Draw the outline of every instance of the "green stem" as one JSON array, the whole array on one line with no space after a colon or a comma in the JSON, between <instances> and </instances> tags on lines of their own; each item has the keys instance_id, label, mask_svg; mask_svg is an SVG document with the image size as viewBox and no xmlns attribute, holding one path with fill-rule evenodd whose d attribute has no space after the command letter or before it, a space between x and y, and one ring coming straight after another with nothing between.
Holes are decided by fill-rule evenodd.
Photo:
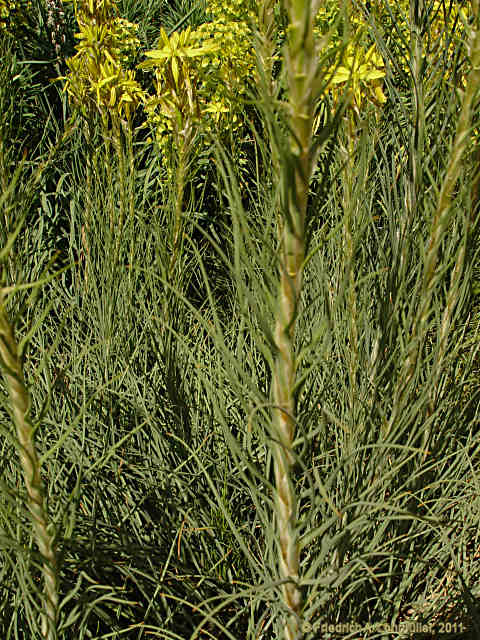
<instances>
[{"instance_id":1,"label":"green stem","mask_svg":"<svg viewBox=\"0 0 480 640\"><path fill-rule=\"evenodd\" d=\"M116 264L119 257L120 245L122 238L125 215L125 207L127 195L126 188L126 172L125 151L124 151L120 125L118 118L112 116L112 124L113 146L115 150L118 161L119 193L119 213L118 224L115 225L114 232L116 237L115 242L114 258L113 263Z\"/></svg>"},{"instance_id":2,"label":"green stem","mask_svg":"<svg viewBox=\"0 0 480 640\"><path fill-rule=\"evenodd\" d=\"M103 131L103 137L105 144L104 150L105 165L108 189L108 203L106 208L109 209L110 228L110 232L113 238L115 223L115 199L113 191L114 189L112 163L112 148L110 134L107 124L104 124Z\"/></svg>"},{"instance_id":3,"label":"green stem","mask_svg":"<svg viewBox=\"0 0 480 640\"><path fill-rule=\"evenodd\" d=\"M5 306L4 293L0 291L0 357L10 401L19 444L19 453L27 494L28 506L32 520L35 539L43 560L42 570L44 582L44 610L41 615L41 624L42 636L47 640L57 640L58 589L56 553L54 547L54 534L49 531L47 514L44 504L44 491L37 454L34 442L34 428L29 415L30 399L25 385L20 357L12 328L9 322Z\"/></svg>"},{"instance_id":4,"label":"green stem","mask_svg":"<svg viewBox=\"0 0 480 640\"><path fill-rule=\"evenodd\" d=\"M353 196L354 164L355 144L356 140L355 131L354 114L348 114L346 118L346 131L347 139L346 146L342 146L341 150L345 167L344 171L343 192L344 223L343 225L344 239L345 267L348 271L347 310L347 316L349 320L349 400L351 416L354 420L357 375L358 367L358 339L357 316L357 303L354 267L353 222L355 218L356 206Z\"/></svg>"},{"instance_id":5,"label":"green stem","mask_svg":"<svg viewBox=\"0 0 480 640\"><path fill-rule=\"evenodd\" d=\"M480 84L480 31L478 23L478 0L473 3L476 20L469 37L469 46L471 69L467 78L460 114L445 176L441 187L435 212L432 220L430 236L426 247L422 287L419 307L413 325L412 336L401 374L402 385L397 394L389 424L390 429L400 407L401 398L414 374L419 353L422 347L431 310L431 302L437 274L438 255L441 243L450 223L450 213L453 190L460 175L461 163L471 132L473 108ZM445 342L455 301L450 294L447 299L447 303L442 322L440 339ZM453 292L457 287L456 283L462 271L463 255L460 251L453 275ZM429 439L429 433L425 432L424 443Z\"/></svg>"},{"instance_id":6,"label":"green stem","mask_svg":"<svg viewBox=\"0 0 480 640\"><path fill-rule=\"evenodd\" d=\"M423 54L423 40L422 33L425 16L424 0L410 0L409 9L411 79L413 103L413 120L409 144L409 170L407 182L405 186L405 215L401 217L399 234L400 242L400 261L398 279L403 280L408 266L410 255L410 244L407 239L407 235L412 226L418 212L418 198L423 181L424 132L425 124L424 89L423 82L424 76L422 68ZM401 409L401 402L406 386L405 379L401 378L401 384L396 388L391 418L386 427L384 435L388 435Z\"/></svg>"},{"instance_id":7,"label":"green stem","mask_svg":"<svg viewBox=\"0 0 480 640\"><path fill-rule=\"evenodd\" d=\"M312 133L315 107L312 86L317 69L313 29L313 12L310 1L290 0L286 5L289 18L289 35L286 51L289 121L291 133L289 161L282 166L286 197L282 210L284 219L278 229L280 250L280 279L276 313L274 337L277 351L272 377L273 415L273 435L275 439L273 450L276 497L276 520L278 535L280 576L285 582L282 588L283 597L288 612L284 632L285 640L301 639L301 614L303 599L299 584L299 554L297 512L297 500L292 475L295 458L293 448L296 417L295 396L296 368L295 331L301 295L306 242L305 233L305 223L310 179L312 171Z\"/></svg>"},{"instance_id":8,"label":"green stem","mask_svg":"<svg viewBox=\"0 0 480 640\"><path fill-rule=\"evenodd\" d=\"M176 171L176 185L173 238L172 245L172 251L169 268L170 275L172 275L178 259L178 255L180 247L183 229L183 212L185 185L186 175L189 156L190 142L190 137L189 132L192 126L187 122L185 129L185 133L181 133L176 136L178 151Z\"/></svg>"},{"instance_id":9,"label":"green stem","mask_svg":"<svg viewBox=\"0 0 480 640\"><path fill-rule=\"evenodd\" d=\"M126 138L128 171L129 173L128 190L128 197L129 209L128 207L129 222L132 226L134 224L135 206L135 165L133 149L133 135L131 121L127 125L124 129ZM133 264L134 256L135 238L134 233L131 233L129 267L130 276L133 272Z\"/></svg>"}]
</instances>

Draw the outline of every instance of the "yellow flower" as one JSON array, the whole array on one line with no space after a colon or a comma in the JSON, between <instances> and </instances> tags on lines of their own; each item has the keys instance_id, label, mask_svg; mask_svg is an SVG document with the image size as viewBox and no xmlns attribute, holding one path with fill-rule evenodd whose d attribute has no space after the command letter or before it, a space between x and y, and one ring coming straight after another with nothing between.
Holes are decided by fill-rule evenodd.
<instances>
[{"instance_id":1,"label":"yellow flower","mask_svg":"<svg viewBox=\"0 0 480 640\"><path fill-rule=\"evenodd\" d=\"M378 81L382 80L385 76L384 65L382 58L375 52L375 45L372 45L367 52L360 46L356 46L354 51L349 53L346 57L344 65L340 65L336 70L330 82L331 85L337 85L349 83L352 94L355 107L359 109L361 106L363 98L373 93L375 100L382 104L386 102L386 98Z\"/></svg>"},{"instance_id":2,"label":"yellow flower","mask_svg":"<svg viewBox=\"0 0 480 640\"><path fill-rule=\"evenodd\" d=\"M208 113L215 123L218 124L220 120L224 114L229 112L228 108L223 102L219 101L211 101L205 109L203 109L203 113Z\"/></svg>"},{"instance_id":3,"label":"yellow flower","mask_svg":"<svg viewBox=\"0 0 480 640\"><path fill-rule=\"evenodd\" d=\"M161 68L170 65L171 70L175 86L178 88L180 70L183 66L186 59L200 56L204 56L215 51L219 48L217 43L212 42L204 44L200 46L193 46L191 39L191 30L189 26L186 30L180 33L176 32L169 38L164 29L162 28L160 34L163 43L163 47L158 49L148 51L144 54L150 59L139 64L138 67L142 69L155 68Z\"/></svg>"}]
</instances>

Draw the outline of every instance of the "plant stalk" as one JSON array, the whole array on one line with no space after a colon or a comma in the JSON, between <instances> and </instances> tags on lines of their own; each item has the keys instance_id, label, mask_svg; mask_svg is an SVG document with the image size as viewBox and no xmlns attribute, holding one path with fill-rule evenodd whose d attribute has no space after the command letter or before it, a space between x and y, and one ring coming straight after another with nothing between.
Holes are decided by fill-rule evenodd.
<instances>
[{"instance_id":1,"label":"plant stalk","mask_svg":"<svg viewBox=\"0 0 480 640\"><path fill-rule=\"evenodd\" d=\"M450 223L453 191L460 175L461 164L471 133L473 109L480 84L480 34L478 10L479 2L472 3L476 22L470 29L468 45L471 67L467 79L455 135L444 179L441 187L435 212L432 220L430 236L426 247L422 286L419 307L413 324L412 335L401 375L402 385L397 394L389 424L389 431L400 408L400 400L414 374L419 353L422 348L431 311L431 302L437 274L438 256L441 243ZM442 321L440 359L442 359L449 326L455 302L449 294ZM463 270L463 253L460 249L453 275L452 290L456 292L458 285L457 281ZM424 446L429 439L430 434L426 431L424 435Z\"/></svg>"},{"instance_id":2,"label":"plant stalk","mask_svg":"<svg viewBox=\"0 0 480 640\"><path fill-rule=\"evenodd\" d=\"M289 18L289 35L285 54L288 89L288 103L290 134L289 160L280 164L284 182L284 200L281 205L283 217L278 229L280 256L280 277L274 335L276 347L276 356L272 378L273 412L273 434L275 442L273 448L274 470L276 493L276 522L278 533L280 578L285 580L282 589L283 597L287 610L287 618L284 628L284 640L297 640L302 637L301 613L303 601L299 581L299 555L297 512L297 501L292 475L295 459L293 449L296 418L295 395L296 371L295 330L301 295L306 242L305 223L310 180L312 169L312 137L314 114L314 102L313 85L317 67L313 31L313 7L309 1L290 0L286 5Z\"/></svg>"},{"instance_id":3,"label":"plant stalk","mask_svg":"<svg viewBox=\"0 0 480 640\"><path fill-rule=\"evenodd\" d=\"M44 491L37 454L34 442L34 428L29 414L30 406L29 395L24 381L21 360L13 332L5 307L4 291L0 291L0 359L10 400L13 420L15 425L19 444L19 455L27 493L28 508L32 519L35 539L43 560L42 570L44 583L44 610L41 615L41 625L42 637L48 640L56 640L57 635L58 586L57 581L57 564L53 532L49 531L48 516L44 503Z\"/></svg>"}]
</instances>

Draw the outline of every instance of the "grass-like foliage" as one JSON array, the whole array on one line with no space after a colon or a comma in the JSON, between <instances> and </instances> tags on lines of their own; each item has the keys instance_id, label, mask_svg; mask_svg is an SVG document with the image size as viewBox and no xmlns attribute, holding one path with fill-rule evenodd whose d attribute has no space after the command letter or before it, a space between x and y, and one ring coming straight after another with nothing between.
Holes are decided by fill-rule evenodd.
<instances>
[{"instance_id":1,"label":"grass-like foliage","mask_svg":"<svg viewBox=\"0 0 480 640\"><path fill-rule=\"evenodd\" d=\"M480 3L449 0L347 1L320 0L171 2L0 0L0 638L13 639L316 640L320 638L476 638L480 631L478 518L480 485L479 282L478 253L479 175Z\"/></svg>"}]
</instances>

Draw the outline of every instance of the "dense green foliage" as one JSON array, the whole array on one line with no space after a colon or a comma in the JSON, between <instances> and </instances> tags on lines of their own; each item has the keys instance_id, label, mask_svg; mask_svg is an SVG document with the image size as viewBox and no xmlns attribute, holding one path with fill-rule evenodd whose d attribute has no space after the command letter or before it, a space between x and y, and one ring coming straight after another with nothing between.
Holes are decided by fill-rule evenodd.
<instances>
[{"instance_id":1,"label":"dense green foliage","mask_svg":"<svg viewBox=\"0 0 480 640\"><path fill-rule=\"evenodd\" d=\"M287 615L278 564L278 529L275 523L276 467L272 390L278 358L278 284L282 274L280 231L289 225L297 156L289 98L284 45L292 31L283 4L271 1L119 0L0 2L0 306L12 325L22 364L45 495L48 533L55 538L59 599L58 638L281 639ZM299 547L302 638L400 638L407 623L423 623L433 637L450 630L456 638L478 635L480 433L479 330L480 309L478 99L474 39L479 27L474 2L420 0L375 2L321 2L314 27L319 92L312 124L312 168L305 223L305 257L295 333L292 391L295 405L291 487L298 499L294 530ZM0 638L39 639L43 556L34 528L6 369L0 395ZM336 634L326 623L353 625ZM407 637L422 637L418 626L406 631Z\"/></svg>"}]
</instances>

